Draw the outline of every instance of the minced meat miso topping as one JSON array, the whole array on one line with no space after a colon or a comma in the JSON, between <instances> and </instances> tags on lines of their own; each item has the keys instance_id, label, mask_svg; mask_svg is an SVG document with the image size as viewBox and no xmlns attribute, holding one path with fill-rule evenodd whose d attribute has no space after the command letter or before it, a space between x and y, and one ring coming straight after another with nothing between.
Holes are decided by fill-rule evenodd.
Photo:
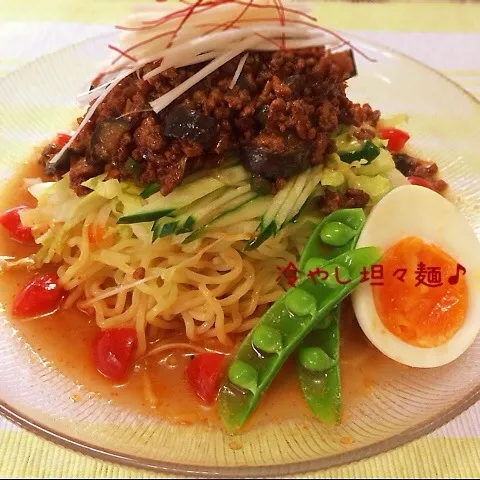
<instances>
[{"instance_id":1,"label":"minced meat miso topping","mask_svg":"<svg viewBox=\"0 0 480 480\"><path fill-rule=\"evenodd\" d=\"M42 159L47 165L47 172L57 177L69 171L71 186L79 195L88 191L81 183L104 172L110 178L133 181L141 185L158 183L162 194L167 195L188 175L196 171L217 166L232 154L238 155L246 168L259 180L278 189L284 180L313 165L322 164L326 154L336 151L331 136L340 124L360 126L365 124L376 125L380 114L369 106L352 103L345 94L346 80L356 74L352 51L330 53L323 46L298 50L267 52L250 52L235 85L231 86L241 55L228 62L198 83L156 115L149 102L178 86L201 69L205 64L169 69L145 81L143 76L157 67L156 62L145 65L139 73L127 76L107 95L65 153L52 165L47 163L60 149L59 145L51 144L43 152Z\"/></svg>"}]
</instances>

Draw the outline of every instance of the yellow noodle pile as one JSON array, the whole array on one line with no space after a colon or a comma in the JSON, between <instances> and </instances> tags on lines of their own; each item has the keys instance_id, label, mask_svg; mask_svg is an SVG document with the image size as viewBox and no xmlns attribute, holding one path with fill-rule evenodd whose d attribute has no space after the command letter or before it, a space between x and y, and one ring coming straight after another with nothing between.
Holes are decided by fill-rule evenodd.
<instances>
[{"instance_id":1,"label":"yellow noodle pile","mask_svg":"<svg viewBox=\"0 0 480 480\"><path fill-rule=\"evenodd\" d=\"M252 238L257 222L245 223L223 231L211 231L202 238L185 245L180 244L186 234L161 238L152 244L149 235L139 234L139 227L116 225L111 203L107 203L96 212L89 214L84 222L77 225L68 232L68 237L50 260L60 263L58 271L62 284L70 293L64 308L76 305L81 309L94 314L99 328L133 326L138 334L137 356L145 355L147 347L147 326L153 326L157 337L167 342L172 334L184 333L191 342L215 337L223 344L230 344L229 334L247 331L252 328L265 307L276 300L284 291L278 282L279 269L284 268L290 261L295 262L311 230L312 224L306 221L288 226L255 251L243 252L244 241Z\"/></svg>"}]
</instances>

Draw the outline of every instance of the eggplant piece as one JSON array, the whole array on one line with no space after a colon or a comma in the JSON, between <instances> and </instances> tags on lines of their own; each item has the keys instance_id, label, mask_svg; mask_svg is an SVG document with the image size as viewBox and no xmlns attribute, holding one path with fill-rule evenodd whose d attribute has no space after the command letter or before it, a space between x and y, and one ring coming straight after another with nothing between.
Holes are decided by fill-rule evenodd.
<instances>
[{"instance_id":1,"label":"eggplant piece","mask_svg":"<svg viewBox=\"0 0 480 480\"><path fill-rule=\"evenodd\" d=\"M352 50L348 50L340 52L333 55L334 63L344 70L344 74L343 81L345 81L357 75L357 70L354 56Z\"/></svg>"},{"instance_id":2,"label":"eggplant piece","mask_svg":"<svg viewBox=\"0 0 480 480\"><path fill-rule=\"evenodd\" d=\"M237 85L242 89L250 91L250 92L255 90L255 84L251 84L247 78L244 73L241 73L237 81Z\"/></svg>"},{"instance_id":3,"label":"eggplant piece","mask_svg":"<svg viewBox=\"0 0 480 480\"><path fill-rule=\"evenodd\" d=\"M242 162L246 169L255 175L259 175L267 179L274 180L278 178L289 178L303 171L309 167L309 160L311 145L306 143L296 145L296 148L288 151L278 152L259 147L243 146L240 152Z\"/></svg>"},{"instance_id":4,"label":"eggplant piece","mask_svg":"<svg viewBox=\"0 0 480 480\"><path fill-rule=\"evenodd\" d=\"M411 175L414 168L415 159L409 155L404 153L395 152L392 155L397 171L398 170L405 176L407 177Z\"/></svg>"},{"instance_id":5,"label":"eggplant piece","mask_svg":"<svg viewBox=\"0 0 480 480\"><path fill-rule=\"evenodd\" d=\"M48 175L61 175L69 171L70 169L71 158L73 151L71 148L67 148L54 162L53 158L46 161L45 164L45 173Z\"/></svg>"},{"instance_id":6,"label":"eggplant piece","mask_svg":"<svg viewBox=\"0 0 480 480\"><path fill-rule=\"evenodd\" d=\"M346 53L350 56L352 67L352 69L347 79L355 77L358 73L354 55L352 50L348 50Z\"/></svg>"},{"instance_id":7,"label":"eggplant piece","mask_svg":"<svg viewBox=\"0 0 480 480\"><path fill-rule=\"evenodd\" d=\"M137 162L131 157L129 157L126 162L125 165L125 170L131 175L136 178L140 177L143 172L144 169L142 165L141 165Z\"/></svg>"},{"instance_id":8,"label":"eggplant piece","mask_svg":"<svg viewBox=\"0 0 480 480\"><path fill-rule=\"evenodd\" d=\"M87 158L88 163L95 165L105 164L112 160L112 159L117 152L120 145L121 140L124 135L130 131L130 122L124 119L108 118L101 121L97 124L90 141L90 153Z\"/></svg>"},{"instance_id":9,"label":"eggplant piece","mask_svg":"<svg viewBox=\"0 0 480 480\"><path fill-rule=\"evenodd\" d=\"M261 105L255 109L255 118L259 125L263 128L267 122L269 109L269 105L263 104Z\"/></svg>"},{"instance_id":10,"label":"eggplant piece","mask_svg":"<svg viewBox=\"0 0 480 480\"><path fill-rule=\"evenodd\" d=\"M183 106L177 106L168 112L164 119L164 134L169 137L185 139L199 143L204 148L209 148L213 143L217 128L216 121L213 117L200 113L192 109L187 108Z\"/></svg>"},{"instance_id":11,"label":"eggplant piece","mask_svg":"<svg viewBox=\"0 0 480 480\"><path fill-rule=\"evenodd\" d=\"M307 79L306 80L306 75L295 74L287 77L282 82L291 89L293 97L297 97L301 96L305 87Z\"/></svg>"},{"instance_id":12,"label":"eggplant piece","mask_svg":"<svg viewBox=\"0 0 480 480\"><path fill-rule=\"evenodd\" d=\"M272 183L264 177L257 175L252 175L250 183L251 190L261 195L267 195L271 193L272 189Z\"/></svg>"}]
</instances>

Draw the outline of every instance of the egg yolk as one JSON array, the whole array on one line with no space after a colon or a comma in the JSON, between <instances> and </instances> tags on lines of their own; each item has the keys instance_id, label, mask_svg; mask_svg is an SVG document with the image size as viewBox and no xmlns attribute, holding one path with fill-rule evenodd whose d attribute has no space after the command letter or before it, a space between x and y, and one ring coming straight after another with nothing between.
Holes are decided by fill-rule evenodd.
<instances>
[{"instance_id":1,"label":"egg yolk","mask_svg":"<svg viewBox=\"0 0 480 480\"><path fill-rule=\"evenodd\" d=\"M467 288L464 272L458 270L458 262L434 245L426 243L418 237L406 237L385 251L380 263L383 267L382 284L376 286L372 269L371 280L374 302L378 314L385 327L394 335L409 344L421 347L436 347L446 342L460 329L464 321L468 302ZM382 266L377 269L382 273Z\"/></svg>"}]
</instances>

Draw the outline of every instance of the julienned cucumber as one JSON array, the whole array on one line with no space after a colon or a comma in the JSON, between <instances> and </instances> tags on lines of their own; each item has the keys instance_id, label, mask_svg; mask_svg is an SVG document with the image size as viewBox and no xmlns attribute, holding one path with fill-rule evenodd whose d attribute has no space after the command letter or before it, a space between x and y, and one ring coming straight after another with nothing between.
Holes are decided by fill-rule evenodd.
<instances>
[{"instance_id":1,"label":"julienned cucumber","mask_svg":"<svg viewBox=\"0 0 480 480\"><path fill-rule=\"evenodd\" d=\"M286 201L282 205L278 211L275 217L274 221L278 229L282 227L286 220L291 217L292 210L297 200L302 193L305 187L308 180L308 175L309 171L308 170L298 175L288 196Z\"/></svg>"},{"instance_id":2,"label":"julienned cucumber","mask_svg":"<svg viewBox=\"0 0 480 480\"><path fill-rule=\"evenodd\" d=\"M152 242L159 238L163 237L184 231L190 231L196 221L195 212L203 212L228 189L224 187L213 192L185 207L174 212L174 214L167 215L155 220L152 229Z\"/></svg>"},{"instance_id":3,"label":"julienned cucumber","mask_svg":"<svg viewBox=\"0 0 480 480\"><path fill-rule=\"evenodd\" d=\"M192 183L196 181L201 178L205 177L212 176L210 170L206 170L197 172L187 177L182 183L182 185L187 185ZM145 199L160 191L160 185L157 183L150 183L141 191L140 196ZM235 165L231 162L227 162L228 164L223 165L222 168L230 167Z\"/></svg>"},{"instance_id":4,"label":"julienned cucumber","mask_svg":"<svg viewBox=\"0 0 480 480\"><path fill-rule=\"evenodd\" d=\"M195 209L194 215L196 222L205 221L205 222L215 217L226 210L231 208L235 205L242 203L247 199L252 199L256 194L252 192L249 184L244 184L235 188L229 187L225 187L225 192L219 197L217 199L207 203L202 209Z\"/></svg>"},{"instance_id":5,"label":"julienned cucumber","mask_svg":"<svg viewBox=\"0 0 480 480\"><path fill-rule=\"evenodd\" d=\"M252 199L258 195L255 192L251 191L249 183L235 188L227 187L218 190L195 202L191 205L178 211L178 215L171 222L177 221L177 227L172 233L182 233L193 232L194 228L198 229L220 215ZM169 230L162 228L160 237L170 235ZM166 216L156 221L156 223L165 223ZM153 241L157 238L154 231Z\"/></svg>"},{"instance_id":6,"label":"julienned cucumber","mask_svg":"<svg viewBox=\"0 0 480 480\"><path fill-rule=\"evenodd\" d=\"M234 166L214 173L213 176L200 178L194 182L190 182L180 186L171 193L165 196L160 193L156 193L148 197L147 204L135 212L120 218L117 222L125 224L153 221L191 204L197 200L225 186L234 186L245 182L249 179L250 175L242 166Z\"/></svg>"},{"instance_id":7,"label":"julienned cucumber","mask_svg":"<svg viewBox=\"0 0 480 480\"><path fill-rule=\"evenodd\" d=\"M135 212L120 218L117 223L135 223L153 221L171 213L178 209L189 205L199 199L224 186L221 182L213 178L205 178L198 180L194 186L190 185L181 186L168 195L163 197L159 192L148 198L149 203Z\"/></svg>"},{"instance_id":8,"label":"julienned cucumber","mask_svg":"<svg viewBox=\"0 0 480 480\"><path fill-rule=\"evenodd\" d=\"M267 209L270 202L270 197L254 195L254 197L248 198L246 193L243 203L240 203L240 197L238 203L233 204L231 208L218 215L209 222L195 231L185 239L183 243L189 243L201 237L209 230L213 227L218 228L224 228L242 222L259 218L265 211Z\"/></svg>"},{"instance_id":9,"label":"julienned cucumber","mask_svg":"<svg viewBox=\"0 0 480 480\"><path fill-rule=\"evenodd\" d=\"M271 236L276 234L285 224L294 219L316 188L320 182L323 170L323 166L319 165L303 172L296 177L289 180L285 186L275 195L269 207L263 216L257 229L258 233L256 237L249 242L246 247L247 250L255 249L259 246Z\"/></svg>"},{"instance_id":10,"label":"julienned cucumber","mask_svg":"<svg viewBox=\"0 0 480 480\"><path fill-rule=\"evenodd\" d=\"M322 175L322 166L313 167L290 179L284 187L275 195L260 196L251 190L248 180L250 175L240 164L211 171L209 175L194 174L166 197L155 191L158 185L150 184L140 195L147 198L147 204L133 212L121 217L117 222L123 224L153 221L152 232L152 240L174 234L194 232L183 241L187 243L203 236L211 227L221 228L245 221L259 220L256 237L247 244L246 249L255 249L271 236L275 234L288 223L295 220L318 186ZM196 177L193 182L191 177Z\"/></svg>"},{"instance_id":11,"label":"julienned cucumber","mask_svg":"<svg viewBox=\"0 0 480 480\"><path fill-rule=\"evenodd\" d=\"M156 220L152 229L153 233L152 242L157 238L170 235L191 232L194 228L198 228L225 211L225 208L230 209L253 198L256 194L250 190L250 186L247 184L235 188L225 187L217 190L188 206L175 212L175 215L165 216Z\"/></svg>"},{"instance_id":12,"label":"julienned cucumber","mask_svg":"<svg viewBox=\"0 0 480 480\"><path fill-rule=\"evenodd\" d=\"M160 190L160 187L158 183L150 183L144 188L140 194L141 197L145 199L149 198L152 195L156 193Z\"/></svg>"}]
</instances>

